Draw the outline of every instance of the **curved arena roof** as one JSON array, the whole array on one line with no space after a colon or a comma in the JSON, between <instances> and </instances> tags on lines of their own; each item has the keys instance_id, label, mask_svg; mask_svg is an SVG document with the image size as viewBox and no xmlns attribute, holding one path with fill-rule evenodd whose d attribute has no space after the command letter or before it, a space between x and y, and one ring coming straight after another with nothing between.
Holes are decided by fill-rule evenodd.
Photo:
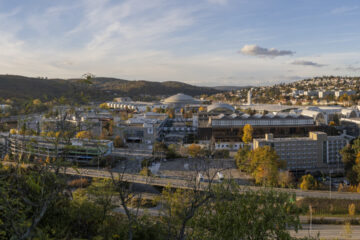
<instances>
[{"instance_id":1,"label":"curved arena roof","mask_svg":"<svg viewBox=\"0 0 360 240\"><path fill-rule=\"evenodd\" d=\"M235 111L234 107L228 104L222 103L215 103L213 104L208 106L207 108L207 112L218 111L222 111L235 112Z\"/></svg>"}]
</instances>

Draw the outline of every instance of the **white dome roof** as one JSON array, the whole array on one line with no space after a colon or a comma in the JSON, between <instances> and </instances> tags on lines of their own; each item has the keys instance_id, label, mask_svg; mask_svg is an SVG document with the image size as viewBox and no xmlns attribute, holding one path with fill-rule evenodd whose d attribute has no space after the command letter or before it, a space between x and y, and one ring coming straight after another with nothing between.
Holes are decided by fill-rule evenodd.
<instances>
[{"instance_id":1,"label":"white dome roof","mask_svg":"<svg viewBox=\"0 0 360 240\"><path fill-rule=\"evenodd\" d=\"M169 97L164 100L165 103L193 103L197 101L192 97L191 96L180 93L177 94Z\"/></svg>"}]
</instances>

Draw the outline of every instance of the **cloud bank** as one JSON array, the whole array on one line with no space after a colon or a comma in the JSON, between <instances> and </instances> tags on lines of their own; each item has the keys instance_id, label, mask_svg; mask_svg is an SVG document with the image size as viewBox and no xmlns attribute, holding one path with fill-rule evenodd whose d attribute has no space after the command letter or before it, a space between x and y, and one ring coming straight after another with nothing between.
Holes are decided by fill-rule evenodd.
<instances>
[{"instance_id":1,"label":"cloud bank","mask_svg":"<svg viewBox=\"0 0 360 240\"><path fill-rule=\"evenodd\" d=\"M256 45L245 45L240 51L240 53L247 55L265 57L270 57L272 58L280 56L292 55L296 53L295 52L288 50L280 50L273 48L269 48L271 49L261 47Z\"/></svg>"}]
</instances>

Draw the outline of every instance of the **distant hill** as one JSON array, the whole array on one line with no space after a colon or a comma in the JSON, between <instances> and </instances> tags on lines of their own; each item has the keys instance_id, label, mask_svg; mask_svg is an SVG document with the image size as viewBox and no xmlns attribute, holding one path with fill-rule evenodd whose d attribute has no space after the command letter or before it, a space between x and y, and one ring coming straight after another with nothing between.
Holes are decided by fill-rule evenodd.
<instances>
[{"instance_id":1,"label":"distant hill","mask_svg":"<svg viewBox=\"0 0 360 240\"><path fill-rule=\"evenodd\" d=\"M86 89L85 94L91 97L95 100L109 100L116 96L127 96L136 98L143 96L149 96L153 97L158 96L169 96L180 92L186 94L193 96L204 94L214 94L220 91L218 90L207 87L200 87L173 81L161 82L143 81L145 80L132 81L121 79L100 77L92 79L93 84L86 86L80 82L80 79L71 79L67 80L63 79L50 79L34 78L12 75L0 75L0 98L42 98L46 95L48 97L58 97L63 96L70 97L73 95L78 93L84 89Z\"/></svg>"},{"instance_id":2,"label":"distant hill","mask_svg":"<svg viewBox=\"0 0 360 240\"><path fill-rule=\"evenodd\" d=\"M14 98L12 97L20 98L40 98L45 95L54 97L58 97L65 93L69 92L72 88L71 83L64 80L58 79L54 79L50 80L37 78L31 78L22 76L12 75L0 75L0 98Z\"/></svg>"},{"instance_id":3,"label":"distant hill","mask_svg":"<svg viewBox=\"0 0 360 240\"><path fill-rule=\"evenodd\" d=\"M226 91L239 90L253 87L251 86L215 86L217 87L212 87L215 89L221 91Z\"/></svg>"},{"instance_id":4,"label":"distant hill","mask_svg":"<svg viewBox=\"0 0 360 240\"><path fill-rule=\"evenodd\" d=\"M193 96L197 95L206 94L213 94L219 92L219 91L212 88L195 86L179 82L172 81L160 82L155 82L142 80L130 81L121 79L111 78L94 78L93 81L93 87L94 87L100 90L107 91L123 95L135 96L136 95L147 95L151 96L170 95L176 94L180 92L186 94Z\"/></svg>"}]
</instances>

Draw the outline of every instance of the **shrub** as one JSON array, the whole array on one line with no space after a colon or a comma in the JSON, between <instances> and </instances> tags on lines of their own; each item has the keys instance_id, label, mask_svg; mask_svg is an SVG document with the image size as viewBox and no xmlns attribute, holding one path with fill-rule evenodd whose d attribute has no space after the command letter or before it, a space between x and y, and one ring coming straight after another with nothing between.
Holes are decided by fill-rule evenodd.
<instances>
[{"instance_id":1,"label":"shrub","mask_svg":"<svg viewBox=\"0 0 360 240\"><path fill-rule=\"evenodd\" d=\"M89 180L86 178L78 178L80 179L75 179L68 182L68 186L74 188L85 188L89 186L90 184Z\"/></svg>"},{"instance_id":2,"label":"shrub","mask_svg":"<svg viewBox=\"0 0 360 240\"><path fill-rule=\"evenodd\" d=\"M145 167L140 171L140 175L147 176L151 176L152 174L151 170L147 167Z\"/></svg>"},{"instance_id":3,"label":"shrub","mask_svg":"<svg viewBox=\"0 0 360 240\"><path fill-rule=\"evenodd\" d=\"M114 140L114 147L119 148L119 147L123 147L124 146L124 142L122 138L120 136L116 136Z\"/></svg>"},{"instance_id":4,"label":"shrub","mask_svg":"<svg viewBox=\"0 0 360 240\"><path fill-rule=\"evenodd\" d=\"M156 207L157 205L156 201L154 199L146 198L133 198L130 203L130 206L133 207L150 208Z\"/></svg>"},{"instance_id":5,"label":"shrub","mask_svg":"<svg viewBox=\"0 0 360 240\"><path fill-rule=\"evenodd\" d=\"M313 190L318 188L318 184L314 177L310 174L308 174L301 177L300 189L301 188L303 190Z\"/></svg>"}]
</instances>

